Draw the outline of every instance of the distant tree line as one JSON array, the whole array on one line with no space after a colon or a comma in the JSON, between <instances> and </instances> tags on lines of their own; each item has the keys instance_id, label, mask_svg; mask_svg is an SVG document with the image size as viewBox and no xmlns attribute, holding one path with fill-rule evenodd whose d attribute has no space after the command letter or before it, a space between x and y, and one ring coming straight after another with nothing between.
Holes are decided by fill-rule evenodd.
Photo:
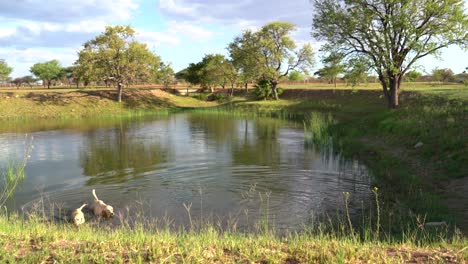
<instances>
[{"instance_id":1,"label":"distant tree line","mask_svg":"<svg viewBox=\"0 0 468 264\"><path fill-rule=\"evenodd\" d=\"M176 78L181 78L193 85L200 85L202 89L209 90L213 93L215 87L230 88L230 95L232 95L235 87L243 87L247 90L250 83L262 83L265 88L271 92L265 93L263 97L271 97L275 99L279 97L278 85L281 80L288 79L299 79L308 74L315 64L314 57L314 52L310 44L305 44L301 47L297 47L297 44L291 39L291 34L296 28L293 24L285 22L273 22L265 25L256 31L246 30L229 44L227 48L230 57L228 58L220 54L206 54L201 61L197 63L192 63L185 69L176 74Z\"/></svg>"},{"instance_id":2,"label":"distant tree line","mask_svg":"<svg viewBox=\"0 0 468 264\"><path fill-rule=\"evenodd\" d=\"M312 34L316 40L325 42L321 50L323 67L313 72L314 76L337 86L339 80L353 86L367 82L373 73L381 84L384 97L389 108L398 108L400 88L403 81L411 82L429 79L417 70L416 63L426 56L440 54L440 50L451 45L468 46L468 16L465 11L465 0L424 1L415 0L401 1L377 0L311 0L314 7ZM176 73L144 44L136 41L134 29L129 26L108 26L103 33L84 43L73 66L64 68L55 60L36 64L31 67L31 73L49 87L59 80L85 86L99 83L117 87L117 100L121 101L123 87L134 83L158 83L168 86L177 78L212 93L216 87L229 88L231 96L235 88L243 87L246 91L253 83L258 97L278 99L282 90L277 86L282 80L298 81L311 77L310 73L315 65L315 53L310 44L298 45L291 36L296 26L287 22L271 22L256 30L245 30L227 45L228 57L221 54L206 54L200 62L190 63L188 67ZM450 69L433 69L430 81L467 83L467 73L454 74ZM10 81L19 86L31 84L34 80L30 75L12 80L8 79L12 69L0 59L0 82Z\"/></svg>"}]
</instances>

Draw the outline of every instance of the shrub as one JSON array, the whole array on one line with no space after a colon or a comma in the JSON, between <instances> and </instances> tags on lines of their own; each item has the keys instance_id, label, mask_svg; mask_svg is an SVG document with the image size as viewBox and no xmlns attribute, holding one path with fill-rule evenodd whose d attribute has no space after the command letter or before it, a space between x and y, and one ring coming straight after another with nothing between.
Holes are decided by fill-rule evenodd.
<instances>
[{"instance_id":1,"label":"shrub","mask_svg":"<svg viewBox=\"0 0 468 264\"><path fill-rule=\"evenodd\" d=\"M260 99L266 100L273 97L272 88L272 87L269 81L265 80L260 80L254 87L254 92L257 99L262 100ZM279 87L277 89L278 96L279 96L283 93L283 89Z\"/></svg>"},{"instance_id":2,"label":"shrub","mask_svg":"<svg viewBox=\"0 0 468 264\"><path fill-rule=\"evenodd\" d=\"M254 91L257 98L258 99L262 99L266 100L267 98L271 97L272 93L271 88L271 84L266 80L260 80L254 87Z\"/></svg>"},{"instance_id":3,"label":"shrub","mask_svg":"<svg viewBox=\"0 0 468 264\"><path fill-rule=\"evenodd\" d=\"M229 102L231 100L231 96L226 95L228 94L222 93L212 93L214 94L210 94L207 99L209 101Z\"/></svg>"},{"instance_id":4,"label":"shrub","mask_svg":"<svg viewBox=\"0 0 468 264\"><path fill-rule=\"evenodd\" d=\"M192 95L191 96L199 100L204 101L208 101L208 98L210 94L206 93L199 92L201 93L197 93Z\"/></svg>"}]
</instances>

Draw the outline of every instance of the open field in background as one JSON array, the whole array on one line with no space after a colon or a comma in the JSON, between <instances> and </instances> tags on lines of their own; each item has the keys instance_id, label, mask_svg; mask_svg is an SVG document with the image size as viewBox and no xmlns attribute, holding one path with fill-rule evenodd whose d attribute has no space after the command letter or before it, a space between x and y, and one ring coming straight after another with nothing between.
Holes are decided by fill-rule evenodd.
<instances>
[{"instance_id":1,"label":"open field in background","mask_svg":"<svg viewBox=\"0 0 468 264\"><path fill-rule=\"evenodd\" d=\"M402 92L409 91L416 91L421 93L434 94L438 94L451 99L461 99L468 100L468 93L466 92L468 89L464 84L452 83L441 83L421 82L413 83L403 82L401 88ZM300 85L296 84L292 85L285 84L279 86L285 89L327 89L325 90L335 89L334 85L325 83L314 83L312 84L308 84ZM339 83L336 90L375 90L382 91L381 84L377 83L362 84L353 88L343 83Z\"/></svg>"},{"instance_id":2,"label":"open field in background","mask_svg":"<svg viewBox=\"0 0 468 264\"><path fill-rule=\"evenodd\" d=\"M111 90L117 88L112 86L108 87L102 86L91 86L85 87L81 86L77 87L73 85L52 86L49 90L43 86L22 86L18 88L15 86L0 86L0 91L12 91L10 92L19 91L34 91L73 90L91 90L98 89ZM410 89L441 89L462 88L467 87L463 84L459 83L425 82L403 82L401 87L403 90ZM311 89L333 89L335 85L324 81L322 82L283 82L279 84L279 87L288 89L292 88ZM159 84L143 84L139 85L131 85L125 88L150 89L160 89L167 88L163 85ZM361 84L355 87L357 89L381 89L380 83L374 82L370 82L366 84ZM179 84L169 86L168 88L175 89L181 89L179 90L190 88L196 89L201 88L196 85L194 86L183 83L177 83ZM342 82L337 82L337 89L353 89L353 87ZM252 89L255 85L250 84L248 89ZM228 84L225 88L231 88ZM243 87L239 87L239 89L243 89Z\"/></svg>"},{"instance_id":3,"label":"open field in background","mask_svg":"<svg viewBox=\"0 0 468 264\"><path fill-rule=\"evenodd\" d=\"M424 82L413 82L415 83L404 82L402 85L402 91L417 91L425 93L444 94L444 96L456 97L467 95L461 91L468 88L464 84L454 83ZM18 93L41 92L47 93L50 92L54 92L63 93L77 91L93 91L97 90L102 91L112 91L116 89L115 87L95 86L77 88L73 86L56 86L49 89L39 86L28 87L28 86L18 88L14 87L4 87L0 86L0 93ZM331 90L335 90L335 85L324 82L319 83L316 82L312 83L282 83L278 86L284 89L310 89ZM338 83L336 89L337 90L382 90L380 83L374 83L362 84L355 87L352 87L343 83ZM188 89L189 93L193 93L201 87L197 86L188 86L185 84L181 83L176 85L172 85L168 88L177 90L185 95ZM146 90L157 89L164 89L164 85L151 84L146 85L133 85L125 88L125 90L140 89ZM249 89L253 89L254 85L249 85ZM243 88L238 88L238 90L243 90ZM221 90L221 87L216 88Z\"/></svg>"}]
</instances>

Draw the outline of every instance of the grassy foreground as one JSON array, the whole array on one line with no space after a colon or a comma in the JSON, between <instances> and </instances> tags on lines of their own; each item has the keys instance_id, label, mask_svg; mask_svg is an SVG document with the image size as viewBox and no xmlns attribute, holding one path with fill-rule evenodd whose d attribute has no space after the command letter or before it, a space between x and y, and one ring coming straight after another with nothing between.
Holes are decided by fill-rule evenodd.
<instances>
[{"instance_id":1,"label":"grassy foreground","mask_svg":"<svg viewBox=\"0 0 468 264\"><path fill-rule=\"evenodd\" d=\"M77 228L71 225L65 225L43 222L38 217L27 220L16 217L7 218L4 214L0 219L0 262L5 263L137 263L145 262L158 263L405 263L463 263L468 260L467 240L456 238L449 241L443 240L437 242L419 245L410 237L404 242L393 242L363 241L352 236L338 236L317 232L307 232L286 236L281 238L271 234L247 234L217 231L211 227L192 232L186 231L171 231L167 229L150 229L141 227L129 228L123 227L110 229L97 226L84 226Z\"/></svg>"}]
</instances>

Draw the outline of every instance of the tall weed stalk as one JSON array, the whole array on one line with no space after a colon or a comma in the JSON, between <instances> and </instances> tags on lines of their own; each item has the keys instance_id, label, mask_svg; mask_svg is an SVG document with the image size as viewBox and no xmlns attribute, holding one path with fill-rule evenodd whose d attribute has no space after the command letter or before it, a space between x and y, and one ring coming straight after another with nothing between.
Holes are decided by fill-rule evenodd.
<instances>
[{"instance_id":1,"label":"tall weed stalk","mask_svg":"<svg viewBox=\"0 0 468 264\"><path fill-rule=\"evenodd\" d=\"M33 141L33 137L26 137L25 142L25 147L24 156L22 160L17 164L11 162L7 165L7 169L1 172L1 182L2 180L0 191L0 207L4 206L7 201L12 197L20 182L21 182L26 178L25 172L25 168L28 161L30 157L31 152L34 147L32 143Z\"/></svg>"}]
</instances>

